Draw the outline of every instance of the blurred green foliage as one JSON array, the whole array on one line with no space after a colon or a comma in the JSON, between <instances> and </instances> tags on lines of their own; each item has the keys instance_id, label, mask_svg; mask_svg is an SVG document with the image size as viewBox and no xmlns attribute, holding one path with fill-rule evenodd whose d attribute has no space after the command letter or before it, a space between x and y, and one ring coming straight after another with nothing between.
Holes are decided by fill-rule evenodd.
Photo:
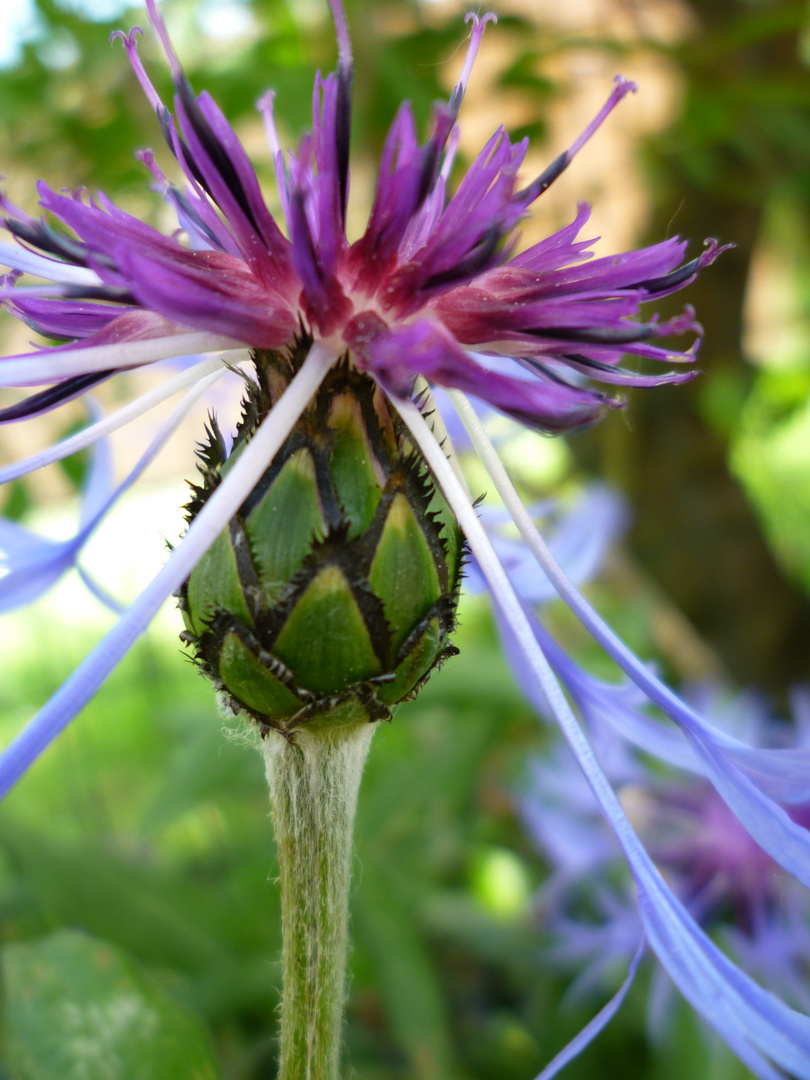
<instances>
[{"instance_id":1,"label":"blurred green foliage","mask_svg":"<svg viewBox=\"0 0 810 1080\"><path fill-rule=\"evenodd\" d=\"M189 1031L194 1015L211 1032L221 1073L228 1080L263 1080L274 1075L280 939L274 848L261 757L244 739L225 733L207 685L162 634L140 644L82 715L5 801L0 829L0 906L6 1003L3 1058L15 1080L50 1080L56 1069L35 1029L32 1009L42 1007L44 1024L58 985L70 982L64 1001L91 1014L94 1001L109 1000L110 984L122 979L156 1016L167 1033ZM526 755L542 746L543 731L516 689L481 601L465 605L461 655L433 678L421 697L376 734L360 797L352 906L354 946L345 1051L354 1077L373 1080L528 1080L583 1025L596 1006L588 1000L560 1007L566 980L542 969L542 930L532 916L530 898L542 871L517 821L515 803ZM645 1047L644 987L640 984L612 1028L567 1074L574 1080L589 1078L597 1062L604 1075L670 1077L667 1047L655 1054ZM22 658L3 682L0 735L4 741L82 656L89 643L79 635L43 666L37 657ZM687 1018L680 1063L702 1076L717 1051ZM88 1055L60 1068L66 1080L120 1080L141 1074L94 1068ZM725 1077L741 1076L721 1052ZM41 1056L22 1054L27 1044L43 1047Z\"/></svg>"},{"instance_id":2,"label":"blurred green foliage","mask_svg":"<svg viewBox=\"0 0 810 1080\"><path fill-rule=\"evenodd\" d=\"M216 1080L220 1076L205 1029L199 1021L143 976L134 962L105 942L98 942L77 931L61 931L37 941L7 945L3 954L5 1063L14 1076L36 1076L46 1080L62 1080L92 1076L127 1077L131 1080Z\"/></svg>"}]
</instances>

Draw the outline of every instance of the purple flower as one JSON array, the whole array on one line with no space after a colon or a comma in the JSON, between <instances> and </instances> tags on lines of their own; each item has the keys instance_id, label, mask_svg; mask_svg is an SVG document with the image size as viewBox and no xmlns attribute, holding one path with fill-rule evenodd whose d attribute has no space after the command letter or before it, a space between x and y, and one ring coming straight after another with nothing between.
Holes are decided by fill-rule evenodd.
<instances>
[{"instance_id":1,"label":"purple flower","mask_svg":"<svg viewBox=\"0 0 810 1080\"><path fill-rule=\"evenodd\" d=\"M810 968L810 896L757 844L705 778L672 769L663 772L614 736L602 741L613 746L611 759L600 759L648 851L694 919L772 990L802 1009L810 1009L807 975ZM520 801L521 817L549 866L550 875L538 898L538 912L551 943L545 959L577 974L570 993L578 996L598 990L614 979L617 962L629 963L642 932L634 896L617 868L622 858L589 787L568 750L557 743L548 756L531 762L529 788ZM758 700L742 694L731 701L713 687L692 695L701 701L701 711L725 729L728 719L758 747L791 751L807 748L806 733L798 732L794 743L786 743L784 725L776 725ZM671 986L658 979L651 997L651 1020L659 1035L670 1011ZM810 827L810 800L787 807L790 817L802 829Z\"/></svg>"},{"instance_id":2,"label":"purple flower","mask_svg":"<svg viewBox=\"0 0 810 1080\"><path fill-rule=\"evenodd\" d=\"M590 384L649 386L688 380L700 329L690 309L666 323L640 313L642 305L682 288L722 250L710 240L701 255L684 262L686 245L677 237L635 252L591 259L591 239L579 239L589 213L582 205L570 225L518 255L513 231L534 201L561 173L634 85L619 78L596 119L542 175L525 185L517 181L527 144L512 145L503 129L495 133L451 195L446 194L457 143L456 121L487 21L474 16L465 65L448 103L435 106L429 138L420 144L409 105L400 107L384 145L368 227L352 244L345 233L352 63L347 25L339 0L330 0L339 42L337 71L314 82L312 131L286 156L279 147L269 94L260 103L276 168L284 227L268 213L252 164L211 96L195 94L184 75L154 1L147 0L149 16L167 57L175 89L171 110L161 101L137 53L137 33L118 35L186 182L182 188L163 175L150 152L140 156L176 211L185 240L160 233L120 210L103 195L59 194L40 184L40 205L49 216L36 219L2 199L0 207L11 242L0 244L0 259L10 272L0 285L0 298L11 313L45 336L66 342L0 360L0 386L35 388L23 402L0 411L0 421L17 421L55 408L124 370L192 354L215 354L165 378L159 387L47 451L1 471L7 481L91 444L183 389L187 393L124 484L103 503L102 514L159 450L194 403L224 372L249 360L249 350L286 347L304 327L314 342L298 373L194 519L162 569L93 652L0 757L0 793L6 792L89 699L232 518L285 442L329 370L346 355L390 397L456 516L494 601L521 679L560 725L634 873L644 935L684 995L756 1073L771 1080L782 1070L810 1080L810 1021L761 989L711 942L661 877L635 833L549 665L550 659L581 712L608 712L628 736L703 773L765 851L804 884L810 883L810 840L780 805L809 797L807 761L722 736L660 683L609 631L562 574L515 496L464 392L542 432L558 432L591 421L620 401ZM605 688L574 668L526 612L461 480L411 395L417 376L446 389L542 573L633 682ZM550 1077L612 1016L639 962L639 949L622 992L543 1074ZM528 556L514 551L505 560L518 567L527 599L546 596ZM664 733L638 706L647 696L673 719L678 730ZM623 366L625 357L677 366L651 375ZM676 352L658 340L685 333L692 339ZM594 560L585 542L578 573L587 573ZM46 283L23 284L25 273Z\"/></svg>"},{"instance_id":3,"label":"purple flower","mask_svg":"<svg viewBox=\"0 0 810 1080\"><path fill-rule=\"evenodd\" d=\"M119 37L187 182L182 191L160 172L150 152L140 155L174 206L187 241L163 235L117 208L104 195L58 194L40 183L40 206L65 227L61 231L3 201L3 225L17 243L0 244L0 259L14 271L0 294L11 311L43 335L69 340L38 354L6 358L0 385L52 387L1 413L0 419L15 419L54 407L119 371L174 355L232 347L280 348L289 343L302 321L335 354L351 349L354 362L397 395L407 395L416 375L471 393L540 430L558 431L591 421L618 400L587 385L587 377L611 385L655 385L689 379L695 372L640 374L620 366L624 355L681 365L692 361L699 329L691 309L667 323L638 318L641 305L684 286L719 253L712 240L700 256L683 263L686 244L676 238L623 255L592 260L591 241L578 239L590 212L583 204L571 225L517 256L509 237L532 203L554 180L634 85L620 78L594 123L540 177L523 187L517 181L527 142L512 145L503 129L493 134L451 198L445 195L455 147L453 130L488 17L473 19L467 62L449 104L436 106L430 137L420 145L409 104L401 106L385 142L368 227L353 244L345 234L352 62L343 13L334 5L341 56L336 73L315 79L312 132L286 158L277 145L270 94L260 102L274 153L286 234L267 210L253 167L223 115L207 93L195 95L180 66L153 0L148 0L149 13L170 64L175 90L172 113L158 96L136 52L138 29ZM655 344L660 337L695 334L692 345L678 352ZM22 272L45 278L49 285L19 285Z\"/></svg>"}]
</instances>

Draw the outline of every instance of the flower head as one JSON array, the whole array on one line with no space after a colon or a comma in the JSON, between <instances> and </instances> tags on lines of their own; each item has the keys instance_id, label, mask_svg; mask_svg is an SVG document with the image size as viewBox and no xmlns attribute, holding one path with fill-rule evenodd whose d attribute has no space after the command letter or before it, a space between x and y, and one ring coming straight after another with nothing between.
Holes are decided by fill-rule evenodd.
<instances>
[{"instance_id":1,"label":"flower head","mask_svg":"<svg viewBox=\"0 0 810 1080\"><path fill-rule=\"evenodd\" d=\"M0 244L0 257L13 271L1 293L9 310L44 335L66 341L37 355L11 358L5 362L3 385L54 384L0 414L7 421L55 407L122 369L193 351L241 346L274 350L288 345L302 323L337 356L349 349L354 363L395 394L407 396L415 376L475 394L531 426L554 432L592 421L616 399L586 383L647 386L691 378L692 372L641 374L621 366L624 355L682 366L694 360L694 348L674 352L655 343L660 337L701 332L690 309L668 323L638 316L642 305L684 286L719 253L712 240L701 255L684 263L685 242L675 238L642 250L592 260L591 240L579 239L590 211L582 204L572 224L515 256L513 232L534 201L556 179L616 105L636 87L620 78L594 122L542 175L523 187L517 180L527 141L513 145L502 128L489 140L451 197L446 190L456 148L456 120L485 27L493 17L474 17L464 69L449 102L435 107L431 134L420 144L409 103L400 108L385 141L368 226L352 244L345 235L352 62L343 10L333 3L340 53L337 71L314 82L312 131L292 154L283 154L275 131L272 94L260 102L274 156L285 229L267 210L253 167L226 119L208 93L195 94L181 68L154 0L146 3L170 67L175 90L172 112L160 99L136 51L139 28L119 37L186 181L184 191L163 175L150 151L140 155L175 208L184 237L166 236L117 208L104 194L57 193L40 183L40 205L63 229L2 202L3 225L16 243ZM17 279L25 272L45 278L48 286L20 285Z\"/></svg>"},{"instance_id":2,"label":"flower head","mask_svg":"<svg viewBox=\"0 0 810 1080\"><path fill-rule=\"evenodd\" d=\"M648 851L691 914L714 938L721 940L772 990L804 1009L810 1007L806 979L810 955L810 907L805 890L752 838L706 778L671 768L663 773L642 756L617 745L614 734L612 758L601 759ZM628 963L638 944L640 924L633 896L616 868L621 858L597 805L571 755L558 744L552 753L531 763L529 788L520 801L522 819L549 865L550 875L538 898L538 909L549 938L548 959L576 972L575 993L598 990L618 960ZM774 723L761 702L750 695L738 695L732 700L715 688L702 688L689 696L701 703L701 711L725 730L732 721L734 735L743 728L755 746L787 749L784 725ZM659 987L652 998L652 1020L659 1031L667 1016L669 996ZM789 816L801 829L810 826L809 801L787 806ZM795 750L805 747L800 730Z\"/></svg>"},{"instance_id":3,"label":"flower head","mask_svg":"<svg viewBox=\"0 0 810 1080\"><path fill-rule=\"evenodd\" d=\"M341 366L364 377L397 414L402 447L416 450L466 537L482 578L493 593L505 640L527 689L555 716L627 858L639 893L643 934L685 996L755 1072L772 1080L778 1067L810 1080L810 1021L767 993L718 951L657 872L600 766L554 673L564 684L583 719L609 718L625 737L704 774L765 852L804 884L810 884L810 837L781 807L807 797L807 758L760 750L721 735L659 682L601 621L561 572L512 489L463 392L543 432L559 432L594 420L617 400L590 384L649 386L688 380L700 329L690 309L667 323L641 314L642 305L682 288L722 250L710 240L701 255L684 262L686 243L674 238L635 252L592 260L591 239L579 239L589 213L582 205L570 225L518 255L513 231L532 204L560 174L634 85L620 78L594 121L538 178L522 184L517 177L527 148L498 129L449 196L460 109L488 18L474 17L463 71L449 101L435 107L430 135L420 144L409 105L400 107L386 140L366 231L352 243L346 235L352 58L347 25L339 0L330 0L339 42L337 71L315 81L312 129L293 154L281 152L269 94L260 103L276 168L284 227L270 215L249 158L211 96L191 90L154 1L147 0L148 15L169 63L175 91L171 109L161 101L136 51L138 30L118 35L185 181L182 189L164 175L150 152L140 156L176 211L182 234L166 236L118 208L102 194L58 193L39 185L40 205L50 218L36 219L2 199L2 217L12 242L0 244L0 259L10 272L0 285L0 298L11 313L57 344L0 361L0 386L37 388L25 400L0 411L0 421L16 421L48 411L122 371L193 353L217 353L180 371L122 409L38 455L0 471L7 481L89 445L182 389L187 393L108 506L158 452L197 399L228 369L271 379L274 360L302 340L312 343L281 386L258 385L269 401L249 436L221 467L182 540L108 635L0 757L0 793L6 792L89 699L170 595L186 585L201 560L245 507L294 434ZM549 581L632 682L602 685L572 664L525 608L544 591L518 596L446 451L437 420L411 399L417 377L447 389L532 555ZM677 365L676 370L642 374L623 365L623 358ZM678 728L664 731L639 709L650 698ZM544 1075L549 1076L594 1034L599 1024L588 1028ZM660 338L691 334L691 342L678 352L660 346ZM522 554L513 551L506 561L527 568ZM44 279L45 284L23 284L25 273Z\"/></svg>"}]
</instances>

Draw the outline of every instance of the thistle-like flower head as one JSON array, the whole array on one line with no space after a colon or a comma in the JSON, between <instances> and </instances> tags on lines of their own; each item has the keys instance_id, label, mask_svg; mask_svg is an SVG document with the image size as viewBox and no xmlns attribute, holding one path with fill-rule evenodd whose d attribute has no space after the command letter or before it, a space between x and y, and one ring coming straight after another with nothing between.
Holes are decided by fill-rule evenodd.
<instances>
[{"instance_id":1,"label":"thistle-like flower head","mask_svg":"<svg viewBox=\"0 0 810 1080\"><path fill-rule=\"evenodd\" d=\"M650 853L694 918L716 938L723 941L774 991L803 1008L810 1006L805 977L810 950L810 909L805 892L751 836L705 777L674 769L661 771L602 732L604 768L620 791L623 804ZM570 754L559 744L547 758L533 761L529 789L520 801L523 820L549 865L549 877L537 900L549 941L548 959L576 971L576 993L596 989L618 960L628 961L636 948L640 924L632 895L616 873L618 852L589 789ZM791 753L785 725L775 723L755 695L736 695L733 699L713 687L701 687L690 695L727 735L745 734L759 747L762 761L770 751ZM660 984L651 998L653 1022L660 1028L667 1015L669 995ZM801 800L785 806L790 819L802 830L810 826L810 803ZM793 753L806 752L806 732L800 725ZM797 715L806 707L806 692L794 695Z\"/></svg>"},{"instance_id":2,"label":"thistle-like flower head","mask_svg":"<svg viewBox=\"0 0 810 1080\"><path fill-rule=\"evenodd\" d=\"M278 472L290 485L305 481L317 544L331 530L352 537L338 513L319 516L329 487L328 467L313 483L306 453L294 467L295 438L309 424L307 450L317 474L319 438L368 442L359 467L344 468L332 487L365 506L362 529L369 538L362 576L378 578L374 607L357 639L371 644L355 670L358 684L400 680L396 693L416 690L450 631L458 574L456 523L440 539L432 522L445 506L463 533L491 594L519 676L545 713L554 715L629 863L637 887L643 935L626 984L648 942L684 995L755 1073L810 1078L810 1020L770 995L720 953L661 877L596 760L587 733L597 716L668 762L687 759L716 791L767 854L804 885L810 885L810 834L782 809L809 799L807 751L763 751L719 734L663 684L622 644L564 576L521 504L464 394L468 392L538 431L559 432L594 420L618 400L590 384L652 386L690 378L699 328L690 309L669 322L641 315L642 306L685 286L721 249L710 240L701 255L685 262L685 243L674 238L634 252L592 259L590 239L580 239L589 210L582 205L569 225L519 254L514 230L534 202L566 167L633 85L618 79L598 116L534 181L518 178L526 147L497 130L450 195L457 120L488 18L473 17L466 62L449 101L434 108L431 131L423 143L407 103L398 112L386 139L366 231L355 241L346 236L352 49L340 0L330 0L339 42L336 73L315 79L312 129L293 154L281 152L269 94L262 102L284 221L269 213L252 163L211 96L195 93L184 75L154 0L147 0L149 16L170 66L175 92L171 110L154 89L137 51L137 30L119 37L183 177L183 188L164 175L150 152L140 155L177 212L180 234L164 235L113 205L103 194L58 193L40 184L41 219L0 200L9 242L0 244L0 262L10 270L0 282L0 302L44 337L61 343L0 361L0 386L34 388L26 399L0 410L0 421L16 421L56 407L123 371L169 358L216 353L166 377L161 385L27 461L0 469L0 482L11 480L96 442L179 391L187 391L124 482L83 527L58 566L76 565L84 541L107 510L163 447L192 407L227 370L257 373L251 396L267 402L227 460L220 454L186 533L165 564L94 651L0 756L0 793L7 791L91 697L170 595L183 590L203 661L237 698L245 665L258 658L265 670L249 680L250 709L294 686L293 712L303 700L299 646L317 621L310 584L321 582L316 600L335 589L361 609L365 581L331 572L344 556L326 551L326 563L312 561L305 550L295 574L306 611L267 611L267 592L251 612L253 582L223 576L224 591L243 599L250 636L229 622L227 643L206 638L223 590L212 600L208 580L194 573L234 521L281 504L271 491ZM631 683L603 684L578 669L527 611L527 603L541 600L521 552L506 553L508 568L524 574L531 591L522 599L513 585L451 460L436 418L413 402L414 380L449 388L450 398L527 545L549 582L618 665ZM384 507L392 475L411 485L424 515L416 515L429 555L410 622L393 623L387 604L394 593L407 600L407 582L395 581L399 550L426 548L410 543L411 517L387 518L380 530L355 481L367 461ZM615 1011L615 1000L542 1075L544 1080L575 1054ZM678 729L667 730L640 712L639 699L654 701ZM354 403L343 401L336 373L366 380ZM345 673L317 687L322 668L307 672L316 695L347 688ZM384 465L385 439L374 444L372 414L392 417ZM624 358L676 367L656 374L624 366ZM658 344L667 335L691 335L685 349L673 351ZM417 492L426 473L445 503L433 502L433 491ZM296 661L279 669L267 643ZM279 356L297 359L277 379ZM264 679L267 671L281 675L281 689ZM371 621L380 622L380 637L371 635Z\"/></svg>"},{"instance_id":3,"label":"thistle-like flower head","mask_svg":"<svg viewBox=\"0 0 810 1080\"><path fill-rule=\"evenodd\" d=\"M719 250L711 240L701 255L683 263L686 243L676 238L636 251L592 260L591 239L579 239L590 211L582 204L570 225L517 255L514 230L533 204L635 84L619 78L601 111L579 138L540 177L521 185L518 175L528 142L512 143L502 128L488 141L451 196L447 190L458 138L457 117L488 17L469 16L472 26L466 62L449 102L435 106L429 137L421 144L409 103L402 104L385 139L367 230L353 243L346 237L352 61L345 19L338 0L333 3L340 56L336 72L315 80L312 129L293 154L281 151L274 123L272 93L260 102L275 163L284 226L269 213L252 164L211 95L192 91L153 0L147 0L148 13L168 59L175 90L172 110L161 101L136 51L139 28L119 37L185 179L184 191L162 173L150 151L140 155L176 209L182 234L166 236L119 209L102 194L59 193L39 184L40 205L63 229L2 202L2 223L17 244L0 244L0 258L14 271L0 294L12 312L44 335L67 343L5 364L5 385L54 384L0 414L6 421L49 409L121 370L168 356L227 346L269 350L288 347L302 325L336 357L348 351L354 364L396 395L407 395L416 376L474 394L533 427L555 432L587 423L620 400L586 384L589 378L610 385L649 386L691 378L692 371L641 373L622 367L623 356L678 365L691 363L700 329L690 309L668 323L638 316L642 305L683 287ZM693 333L692 345L678 352L655 344L663 336ZM33 273L50 281L43 287L16 284L21 273Z\"/></svg>"}]
</instances>

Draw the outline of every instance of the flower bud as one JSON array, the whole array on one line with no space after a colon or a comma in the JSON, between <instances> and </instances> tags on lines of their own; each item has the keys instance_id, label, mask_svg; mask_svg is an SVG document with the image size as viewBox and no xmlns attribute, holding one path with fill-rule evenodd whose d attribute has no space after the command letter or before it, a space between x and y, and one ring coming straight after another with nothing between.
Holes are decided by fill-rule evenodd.
<instances>
[{"instance_id":1,"label":"flower bud","mask_svg":"<svg viewBox=\"0 0 810 1080\"><path fill-rule=\"evenodd\" d=\"M457 523L396 411L371 378L355 369L346 358L332 370L248 498L189 576L178 595L187 631L181 637L194 648L196 661L234 711L252 716L265 734L271 726L282 732L390 718L390 706L414 697L435 667L457 651L448 641L454 627L464 543ZM286 352L254 351L257 383L250 382L230 455L213 416L198 453L202 479L186 509L189 524L225 475L300 367L311 342L301 339Z\"/></svg>"}]
</instances>

